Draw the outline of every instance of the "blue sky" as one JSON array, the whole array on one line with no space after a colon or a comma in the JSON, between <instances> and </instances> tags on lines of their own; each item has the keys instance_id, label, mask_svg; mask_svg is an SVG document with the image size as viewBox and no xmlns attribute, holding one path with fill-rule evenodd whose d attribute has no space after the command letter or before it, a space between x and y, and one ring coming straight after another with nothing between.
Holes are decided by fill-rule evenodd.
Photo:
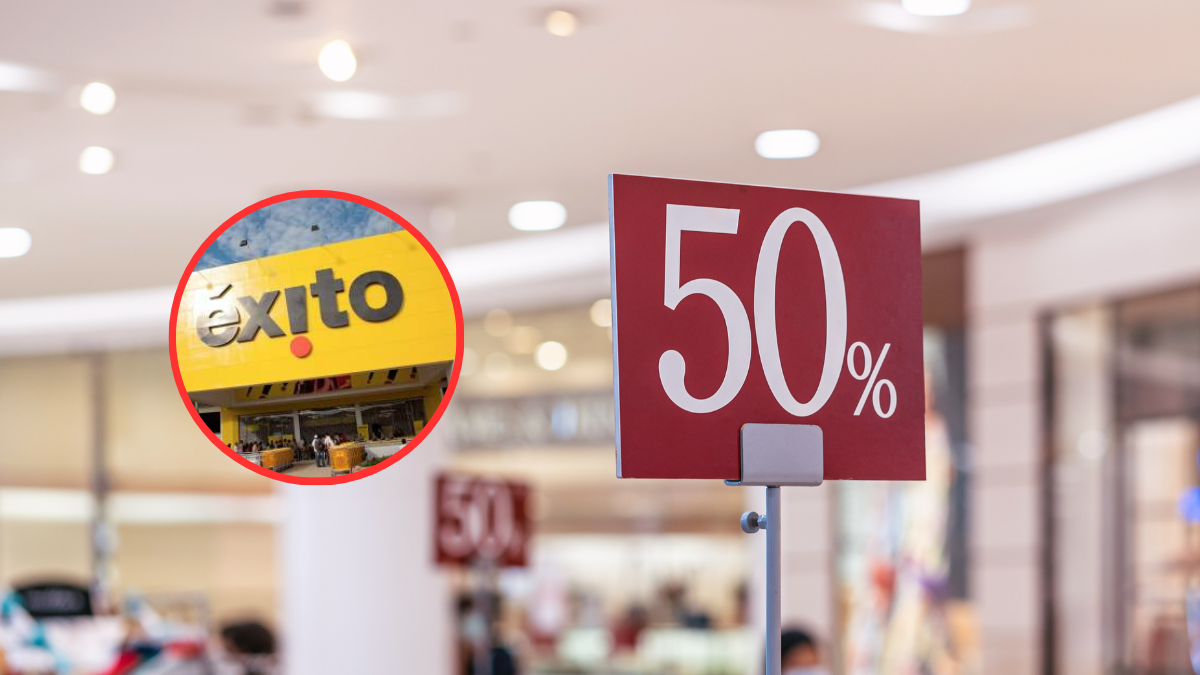
<instances>
[{"instance_id":1,"label":"blue sky","mask_svg":"<svg viewBox=\"0 0 1200 675\"><path fill-rule=\"evenodd\" d=\"M204 269L314 247L320 245L402 230L401 226L389 218L367 207L345 200L330 198L306 198L282 201L265 207L244 217L216 239L198 262L196 269ZM312 224L318 225L320 230L312 231Z\"/></svg>"}]
</instances>

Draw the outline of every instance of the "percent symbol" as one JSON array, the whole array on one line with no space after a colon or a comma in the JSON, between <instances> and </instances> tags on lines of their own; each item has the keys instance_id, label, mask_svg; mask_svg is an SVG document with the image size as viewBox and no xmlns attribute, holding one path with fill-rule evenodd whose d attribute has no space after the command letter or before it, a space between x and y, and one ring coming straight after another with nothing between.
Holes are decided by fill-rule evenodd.
<instances>
[{"instance_id":1,"label":"percent symbol","mask_svg":"<svg viewBox=\"0 0 1200 675\"><path fill-rule=\"evenodd\" d=\"M896 390L893 383L887 379L877 379L879 373L890 348L890 343L885 343L872 370L872 355L870 349L862 341L853 343L847 352L847 366L853 378L859 381L869 379L855 410L854 415L859 416L868 397L872 398L873 407L878 416L885 419L891 417L895 411L897 400ZM882 410L880 399L880 392L885 386L889 391L889 406L886 413ZM863 355L863 368L861 372L856 372L854 358L856 349L861 351Z\"/></svg>"}]
</instances>

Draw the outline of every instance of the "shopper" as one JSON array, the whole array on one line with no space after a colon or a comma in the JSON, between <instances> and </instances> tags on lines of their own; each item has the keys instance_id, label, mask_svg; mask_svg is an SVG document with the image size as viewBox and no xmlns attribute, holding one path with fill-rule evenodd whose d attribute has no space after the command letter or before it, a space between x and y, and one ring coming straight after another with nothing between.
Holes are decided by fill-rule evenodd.
<instances>
[{"instance_id":1,"label":"shopper","mask_svg":"<svg viewBox=\"0 0 1200 675\"><path fill-rule=\"evenodd\" d=\"M274 635L268 627L257 621L225 625L220 632L221 642L226 659L217 659L222 672L241 675L272 675L278 672L275 655L276 643Z\"/></svg>"},{"instance_id":2,"label":"shopper","mask_svg":"<svg viewBox=\"0 0 1200 675\"><path fill-rule=\"evenodd\" d=\"M501 612L501 597L492 593L488 602L490 616L485 618L476 609L475 603L476 599L468 595L460 596L457 603L459 635L459 665L458 672L463 675L516 675L521 671L512 651L502 643L497 624ZM488 639L490 658L479 664L477 649L482 646L478 642L485 630L489 635ZM489 670L482 674L477 672L481 664Z\"/></svg>"},{"instance_id":3,"label":"shopper","mask_svg":"<svg viewBox=\"0 0 1200 675\"><path fill-rule=\"evenodd\" d=\"M311 444L315 463L319 467L324 466L322 459L322 450L323 444L321 441L319 434L314 434Z\"/></svg>"},{"instance_id":4,"label":"shopper","mask_svg":"<svg viewBox=\"0 0 1200 675\"><path fill-rule=\"evenodd\" d=\"M815 639L806 631L795 629L783 631L781 635L781 650L782 654L781 669L783 675L826 675L828 671L821 665L820 657Z\"/></svg>"}]
</instances>

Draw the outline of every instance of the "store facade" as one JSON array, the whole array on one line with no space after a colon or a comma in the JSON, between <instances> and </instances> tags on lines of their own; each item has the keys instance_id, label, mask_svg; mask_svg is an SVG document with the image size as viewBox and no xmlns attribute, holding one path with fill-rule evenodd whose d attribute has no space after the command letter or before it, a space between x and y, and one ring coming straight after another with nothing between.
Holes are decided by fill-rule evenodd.
<instances>
[{"instance_id":1,"label":"store facade","mask_svg":"<svg viewBox=\"0 0 1200 675\"><path fill-rule=\"evenodd\" d=\"M455 308L438 266L410 233L400 231L195 271L191 275L179 305L175 334L179 375L198 414L213 433L232 448L278 449L283 453L256 454L251 461L282 470L307 453L308 442L317 435L364 443L369 456L388 457L419 433L436 412L448 386L457 343Z\"/></svg>"},{"instance_id":2,"label":"store facade","mask_svg":"<svg viewBox=\"0 0 1200 675\"><path fill-rule=\"evenodd\" d=\"M1044 347L1048 364L1050 440L1047 483L1052 505L1045 523L1050 533L1048 590L1062 634L1058 636L1062 672L1079 672L1070 656L1100 645L1098 656L1133 673L1170 672L1191 673L1197 649L1191 644L1200 623L1200 550L1197 538L1200 513L1200 289L1200 283L1052 312L1046 319Z\"/></svg>"},{"instance_id":3,"label":"store facade","mask_svg":"<svg viewBox=\"0 0 1200 675\"><path fill-rule=\"evenodd\" d=\"M968 379L973 491L970 543L970 587L978 615L983 673L1025 672L1062 675L1192 672L1188 634L1195 531L1179 504L1197 482L1196 392L1200 387L1196 286L1200 286L1199 170L1194 169L1058 206L977 225L968 248Z\"/></svg>"}]
</instances>

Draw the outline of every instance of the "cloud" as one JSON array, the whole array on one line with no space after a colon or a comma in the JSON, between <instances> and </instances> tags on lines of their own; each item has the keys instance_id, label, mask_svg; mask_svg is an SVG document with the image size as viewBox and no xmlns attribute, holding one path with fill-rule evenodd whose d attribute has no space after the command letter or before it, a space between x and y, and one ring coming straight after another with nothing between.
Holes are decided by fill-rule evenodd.
<instances>
[{"instance_id":1,"label":"cloud","mask_svg":"<svg viewBox=\"0 0 1200 675\"><path fill-rule=\"evenodd\" d=\"M270 256L342 241L402 230L399 224L374 210L352 202L333 198L306 198L286 200L263 208L243 218L218 237L201 258L196 267L202 269ZM312 225L317 225L319 229L313 232Z\"/></svg>"}]
</instances>

